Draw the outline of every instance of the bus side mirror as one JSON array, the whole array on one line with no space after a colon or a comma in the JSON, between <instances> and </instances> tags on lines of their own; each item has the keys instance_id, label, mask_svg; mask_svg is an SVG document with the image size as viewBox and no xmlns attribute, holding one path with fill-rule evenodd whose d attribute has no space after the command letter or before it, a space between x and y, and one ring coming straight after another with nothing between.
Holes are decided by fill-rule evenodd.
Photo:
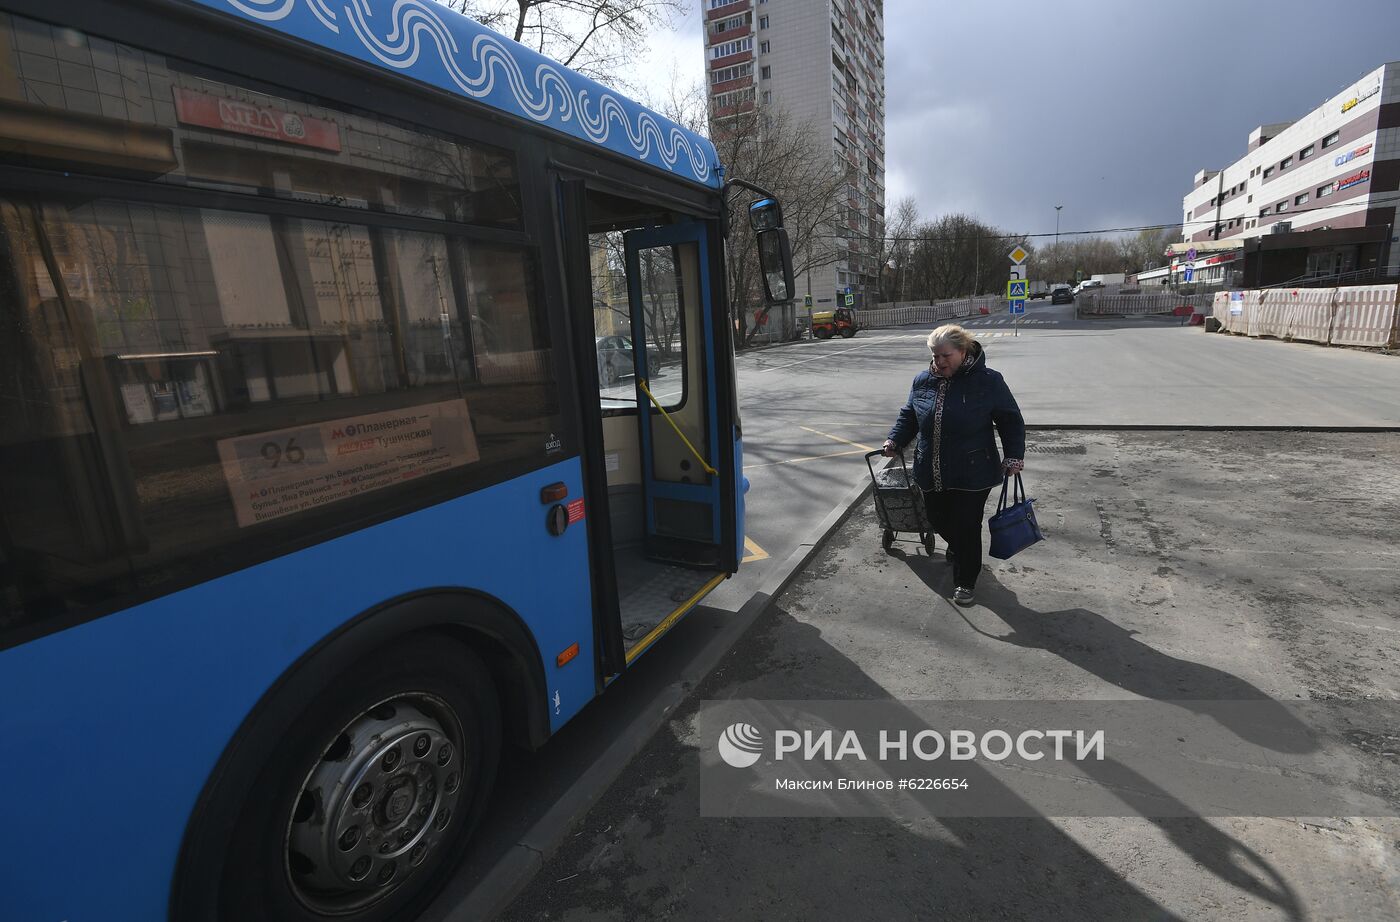
<instances>
[{"instance_id":1,"label":"bus side mirror","mask_svg":"<svg viewBox=\"0 0 1400 922\"><path fill-rule=\"evenodd\" d=\"M790 243L784 226L781 206L778 200L752 184L734 181L740 185L763 194L765 197L749 206L750 223L757 236L758 256L765 289L765 300L770 306L791 301L794 297L795 287Z\"/></svg>"},{"instance_id":2,"label":"bus side mirror","mask_svg":"<svg viewBox=\"0 0 1400 922\"><path fill-rule=\"evenodd\" d=\"M749 215L752 228L756 233L784 227L781 205L775 198L767 197L754 203L749 206Z\"/></svg>"},{"instance_id":3,"label":"bus side mirror","mask_svg":"<svg viewBox=\"0 0 1400 922\"><path fill-rule=\"evenodd\" d=\"M785 228L778 228L761 231L758 235L758 252L761 271L764 279L766 299L769 304L779 304L792 300L795 287L790 245Z\"/></svg>"}]
</instances>

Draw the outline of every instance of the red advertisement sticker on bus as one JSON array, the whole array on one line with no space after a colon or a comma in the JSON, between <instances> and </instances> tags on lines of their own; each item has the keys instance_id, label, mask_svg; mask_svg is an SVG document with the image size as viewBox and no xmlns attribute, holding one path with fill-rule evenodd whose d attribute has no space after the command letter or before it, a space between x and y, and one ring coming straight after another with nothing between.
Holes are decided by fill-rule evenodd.
<instances>
[{"instance_id":1,"label":"red advertisement sticker on bus","mask_svg":"<svg viewBox=\"0 0 1400 922\"><path fill-rule=\"evenodd\" d=\"M180 123L337 152L342 149L338 127L334 122L177 87L173 90L177 116Z\"/></svg>"}]
</instances>

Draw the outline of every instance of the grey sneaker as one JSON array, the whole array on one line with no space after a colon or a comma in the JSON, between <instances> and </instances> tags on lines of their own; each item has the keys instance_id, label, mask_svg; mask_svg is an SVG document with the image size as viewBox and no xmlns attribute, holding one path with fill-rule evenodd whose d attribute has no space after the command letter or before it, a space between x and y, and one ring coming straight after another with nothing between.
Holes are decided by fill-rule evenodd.
<instances>
[{"instance_id":1,"label":"grey sneaker","mask_svg":"<svg viewBox=\"0 0 1400 922\"><path fill-rule=\"evenodd\" d=\"M972 588L959 586L955 588L952 598L956 604L966 607L974 604L974 593Z\"/></svg>"}]
</instances>

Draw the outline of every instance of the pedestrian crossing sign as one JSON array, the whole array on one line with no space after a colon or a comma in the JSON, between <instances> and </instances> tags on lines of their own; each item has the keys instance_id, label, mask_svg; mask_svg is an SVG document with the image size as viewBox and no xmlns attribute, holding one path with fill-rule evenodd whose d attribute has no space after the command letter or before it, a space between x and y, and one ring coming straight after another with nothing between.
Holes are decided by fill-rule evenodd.
<instances>
[{"instance_id":1,"label":"pedestrian crossing sign","mask_svg":"<svg viewBox=\"0 0 1400 922\"><path fill-rule=\"evenodd\" d=\"M1025 299L1028 295L1028 284L1026 280L1022 279L1008 281L1007 288L1007 300Z\"/></svg>"}]
</instances>

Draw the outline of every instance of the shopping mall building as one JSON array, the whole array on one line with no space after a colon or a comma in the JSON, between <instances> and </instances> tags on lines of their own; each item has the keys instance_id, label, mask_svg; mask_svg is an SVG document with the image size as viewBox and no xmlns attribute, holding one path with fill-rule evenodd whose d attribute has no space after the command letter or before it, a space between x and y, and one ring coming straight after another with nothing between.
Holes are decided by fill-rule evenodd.
<instances>
[{"instance_id":1,"label":"shopping mall building","mask_svg":"<svg viewBox=\"0 0 1400 922\"><path fill-rule=\"evenodd\" d=\"M1250 133L1247 154L1222 170L1202 170L1195 175L1192 190L1183 199L1183 244L1222 255L1233 252L1240 263L1236 285L1255 287L1310 280L1348 283L1400 275L1400 246L1397 240L1396 207L1400 200L1400 61L1378 67L1294 122L1260 126Z\"/></svg>"}]
</instances>

